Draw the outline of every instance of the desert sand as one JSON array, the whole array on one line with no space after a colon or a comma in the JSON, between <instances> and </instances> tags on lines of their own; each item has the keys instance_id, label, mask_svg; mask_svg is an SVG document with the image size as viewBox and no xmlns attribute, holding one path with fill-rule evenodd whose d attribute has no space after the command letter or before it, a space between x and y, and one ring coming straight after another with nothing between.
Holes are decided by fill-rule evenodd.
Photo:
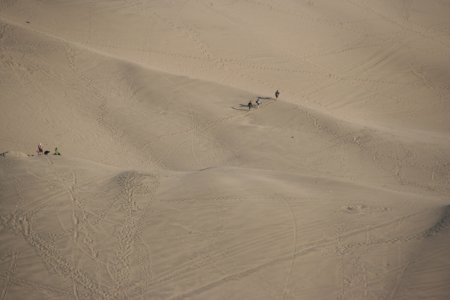
<instances>
[{"instance_id":1,"label":"desert sand","mask_svg":"<svg viewBox=\"0 0 450 300\"><path fill-rule=\"evenodd\" d=\"M94 1L44 0L0 0L0 225L0 299L256 299L450 299L450 2L446 0L415 1L411 0L190 0L98 0ZM42 143L50 155L36 155L37 143ZM246 104L261 98L261 107L248 110ZM56 146L62 155L52 155ZM281 97L273 97L278 88Z\"/></svg>"}]
</instances>

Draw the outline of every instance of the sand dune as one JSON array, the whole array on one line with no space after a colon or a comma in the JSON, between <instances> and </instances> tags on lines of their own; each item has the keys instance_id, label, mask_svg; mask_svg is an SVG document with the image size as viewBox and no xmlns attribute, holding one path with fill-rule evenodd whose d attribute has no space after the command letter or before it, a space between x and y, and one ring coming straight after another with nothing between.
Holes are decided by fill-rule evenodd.
<instances>
[{"instance_id":1,"label":"sand dune","mask_svg":"<svg viewBox=\"0 0 450 300\"><path fill-rule=\"evenodd\" d=\"M449 299L449 261L450 113L449 5L444 1L419 2L415 1L281 1L260 0L234 1L8 1L0 1L0 250L0 299ZM261 96L262 106L249 112L246 104ZM50 154L38 156L34 147L41 141ZM280 89L281 97L275 101L273 91ZM63 156L50 155L56 146Z\"/></svg>"},{"instance_id":2,"label":"sand dune","mask_svg":"<svg viewBox=\"0 0 450 300\"><path fill-rule=\"evenodd\" d=\"M282 295L297 298L337 297L360 298L369 293L388 298L389 293L401 294L404 286L412 285L426 271L425 283L435 273L429 291L448 293L446 282L447 254L448 208L440 206L439 199L359 186L349 183L276 172L235 168L211 169L199 172L154 174L129 171L93 164L87 161L55 157L16 158L7 156L2 161L2 189L4 197L2 208L4 279L9 285L8 296L19 299L34 289L44 298L78 297L83 298L221 298L229 294L247 297L264 298ZM426 253L422 252L423 247L430 247Z\"/></svg>"}]
</instances>

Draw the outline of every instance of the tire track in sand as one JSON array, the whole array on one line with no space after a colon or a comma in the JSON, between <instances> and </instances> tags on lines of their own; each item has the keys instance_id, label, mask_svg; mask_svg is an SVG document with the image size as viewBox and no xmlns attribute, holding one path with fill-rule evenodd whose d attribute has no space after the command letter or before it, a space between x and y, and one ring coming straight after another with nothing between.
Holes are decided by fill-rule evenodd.
<instances>
[{"instance_id":1,"label":"tire track in sand","mask_svg":"<svg viewBox=\"0 0 450 300\"><path fill-rule=\"evenodd\" d=\"M289 199L283 198L285 197L281 197L279 198L283 201L291 216L293 235L293 246L291 263L290 263L284 286L282 293L280 297L283 300L288 293L289 293L289 289L288 289L294 267L297 250L297 226L295 214L288 200Z\"/></svg>"},{"instance_id":2,"label":"tire track in sand","mask_svg":"<svg viewBox=\"0 0 450 300\"><path fill-rule=\"evenodd\" d=\"M4 300L6 298L8 287L10 286L11 282L11 278L13 278L15 273L16 267L17 258L17 254L15 253L13 253L11 257L10 265L9 266L2 291L0 298L0 300Z\"/></svg>"},{"instance_id":3,"label":"tire track in sand","mask_svg":"<svg viewBox=\"0 0 450 300\"><path fill-rule=\"evenodd\" d=\"M22 236L25 241L34 249L37 254L41 258L48 268L54 271L59 275L65 278L75 282L86 290L87 294L91 296L97 295L101 299L115 299L114 295L109 292L110 288L101 285L64 258L60 252L33 231L29 219L26 217L22 217L16 222L3 223L3 225L13 232Z\"/></svg>"},{"instance_id":4,"label":"tire track in sand","mask_svg":"<svg viewBox=\"0 0 450 300\"><path fill-rule=\"evenodd\" d=\"M56 181L59 182L64 191L66 192L70 199L72 208L72 240L75 247L96 263L98 267L106 265L98 258L98 254L95 250L93 244L94 240L86 226L88 223L88 219L86 211L82 204L75 195L75 190L78 185L78 178L74 169L70 173L71 182L68 186L64 180L64 177L58 173L53 162L50 158L46 157L50 169L54 174ZM71 277L73 284L73 296L77 299L80 292L77 286L79 283L75 278ZM83 235L82 243L89 249L90 253L87 253L80 244L79 239L79 235ZM75 269L76 260L75 249L72 250L72 265Z\"/></svg>"}]
</instances>

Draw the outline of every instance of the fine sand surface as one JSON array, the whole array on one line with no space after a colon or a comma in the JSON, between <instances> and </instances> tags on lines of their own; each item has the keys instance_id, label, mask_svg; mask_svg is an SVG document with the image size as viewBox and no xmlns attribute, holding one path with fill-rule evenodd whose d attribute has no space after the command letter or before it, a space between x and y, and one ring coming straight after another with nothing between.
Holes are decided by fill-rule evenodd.
<instances>
[{"instance_id":1,"label":"fine sand surface","mask_svg":"<svg viewBox=\"0 0 450 300\"><path fill-rule=\"evenodd\" d=\"M450 1L378 0L166 0L102 0L90 1L54 0L0 0L0 300L13 299L380 299L450 299ZM246 103L261 96L262 106L249 112ZM36 155L36 145L41 142L50 155ZM276 101L273 94L277 88L282 93ZM57 146L62 156L51 155Z\"/></svg>"}]
</instances>

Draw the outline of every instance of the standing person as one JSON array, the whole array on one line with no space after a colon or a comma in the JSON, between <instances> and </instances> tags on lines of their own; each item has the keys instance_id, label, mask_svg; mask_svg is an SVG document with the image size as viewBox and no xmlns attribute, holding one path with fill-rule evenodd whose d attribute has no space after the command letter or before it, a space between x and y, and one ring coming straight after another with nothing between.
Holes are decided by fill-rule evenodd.
<instances>
[{"instance_id":1,"label":"standing person","mask_svg":"<svg viewBox=\"0 0 450 300\"><path fill-rule=\"evenodd\" d=\"M55 147L54 154L52 155L61 155L57 147Z\"/></svg>"},{"instance_id":2,"label":"standing person","mask_svg":"<svg viewBox=\"0 0 450 300\"><path fill-rule=\"evenodd\" d=\"M277 99L280 93L278 90L276 90L275 95L276 99Z\"/></svg>"},{"instance_id":3,"label":"standing person","mask_svg":"<svg viewBox=\"0 0 450 300\"><path fill-rule=\"evenodd\" d=\"M261 103L261 101L259 97L258 97L256 101L257 108L259 108L259 106Z\"/></svg>"},{"instance_id":4,"label":"standing person","mask_svg":"<svg viewBox=\"0 0 450 300\"><path fill-rule=\"evenodd\" d=\"M249 112L253 106L253 104L251 100L250 100L248 104L248 106Z\"/></svg>"},{"instance_id":5,"label":"standing person","mask_svg":"<svg viewBox=\"0 0 450 300\"><path fill-rule=\"evenodd\" d=\"M37 149L37 154L39 155L43 154L43 148L41 143L39 143Z\"/></svg>"}]
</instances>

